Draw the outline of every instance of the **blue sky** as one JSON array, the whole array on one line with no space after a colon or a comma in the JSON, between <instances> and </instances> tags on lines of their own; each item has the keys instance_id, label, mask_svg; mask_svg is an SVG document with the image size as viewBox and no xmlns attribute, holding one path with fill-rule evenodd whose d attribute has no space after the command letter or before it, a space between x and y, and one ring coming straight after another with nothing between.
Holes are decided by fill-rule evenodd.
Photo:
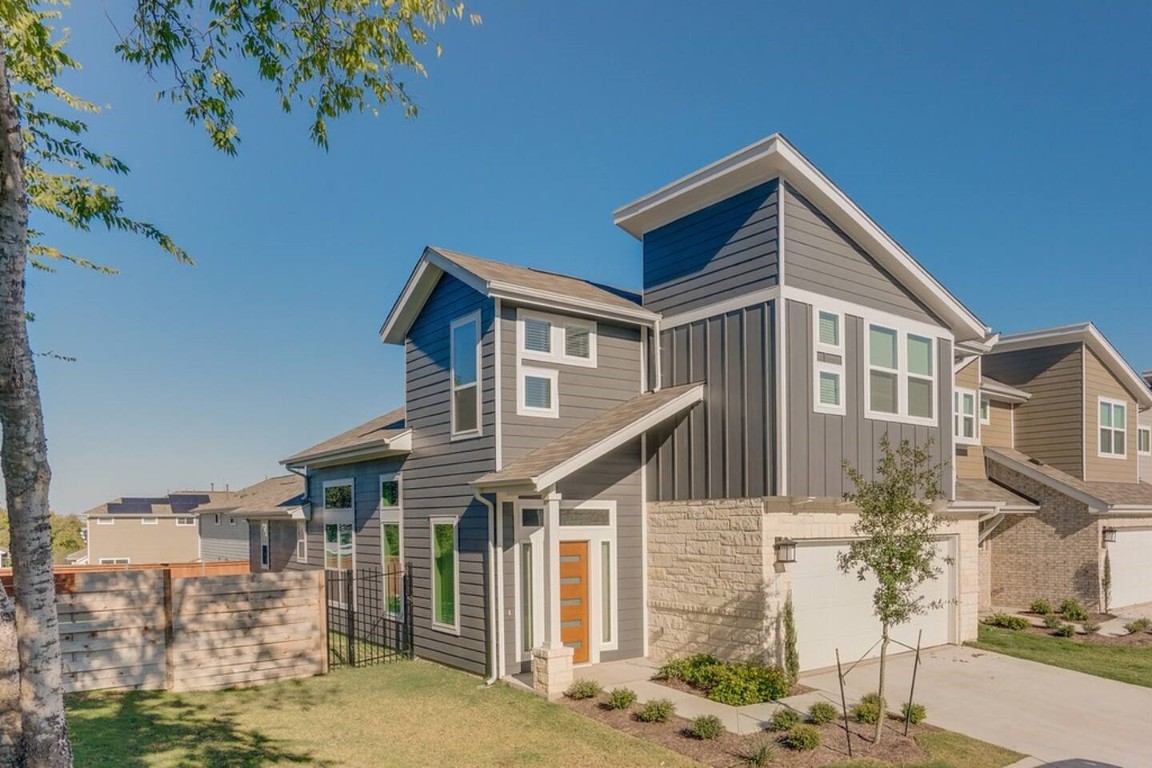
<instances>
[{"instance_id":1,"label":"blue sky","mask_svg":"<svg viewBox=\"0 0 1152 768\"><path fill-rule=\"evenodd\" d=\"M937 4L589 2L566 4L476 2L484 24L441 29L444 54L411 89L421 105L420 118L351 116L332 128L328 154L309 144L304 116L284 117L254 82L239 114L243 143L237 159L219 155L174 106L154 99L158 84L114 57L115 33L103 13L128 4L82 2L65 12L84 71L68 81L76 92L110 108L91 121L90 143L127 161L134 173L117 184L134 214L163 226L191 252L198 265L181 267L142 241L119 235L55 232L59 245L122 270L113 278L72 269L29 278L35 347L77 357L77 362L40 361L52 467L54 509L72 514L114 497L229 483L234 489L279 472L278 459L402 403L402 350L381 345L376 332L425 243L639 288L640 244L611 225L612 209L775 131L781 131L986 322L1005 331L1093 319L1137 368L1152 367L1152 340L1140 323L1152 286L1147 224L1152 207L1152 66L1152 4L970 3L942 9Z\"/></svg>"}]
</instances>

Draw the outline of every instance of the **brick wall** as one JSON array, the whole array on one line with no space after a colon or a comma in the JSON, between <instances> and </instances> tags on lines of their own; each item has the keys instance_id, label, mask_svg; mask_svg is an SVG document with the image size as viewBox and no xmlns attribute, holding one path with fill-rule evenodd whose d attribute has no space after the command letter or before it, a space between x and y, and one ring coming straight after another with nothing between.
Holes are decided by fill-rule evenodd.
<instances>
[{"instance_id":1,"label":"brick wall","mask_svg":"<svg viewBox=\"0 0 1152 768\"><path fill-rule=\"evenodd\" d=\"M1094 609L1101 607L1100 572L1100 526L1085 505L1017 472L991 462L988 467L990 478L1039 503L1041 509L1035 514L1008 516L993 533L991 602L994 606L1023 607L1040 598L1056 603L1068 597L1076 597Z\"/></svg>"},{"instance_id":2,"label":"brick wall","mask_svg":"<svg viewBox=\"0 0 1152 768\"><path fill-rule=\"evenodd\" d=\"M992 608L992 555L993 541L990 537L979 548L978 560L979 568L979 590L978 609L980 613L990 612Z\"/></svg>"}]
</instances>

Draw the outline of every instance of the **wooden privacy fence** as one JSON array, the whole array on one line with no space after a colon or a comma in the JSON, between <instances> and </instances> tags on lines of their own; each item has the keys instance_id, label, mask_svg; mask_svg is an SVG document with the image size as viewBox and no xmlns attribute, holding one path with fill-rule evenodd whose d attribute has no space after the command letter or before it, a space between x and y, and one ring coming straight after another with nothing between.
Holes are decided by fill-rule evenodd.
<instances>
[{"instance_id":1,"label":"wooden privacy fence","mask_svg":"<svg viewBox=\"0 0 1152 768\"><path fill-rule=\"evenodd\" d=\"M166 570L71 574L72 586L57 593L65 690L71 692L103 689L208 690L323 674L327 671L325 584L323 571L310 571L175 578Z\"/></svg>"},{"instance_id":2,"label":"wooden privacy fence","mask_svg":"<svg viewBox=\"0 0 1152 768\"><path fill-rule=\"evenodd\" d=\"M246 560L238 561L216 561L210 562L139 564L105 565L53 565L57 593L70 589L70 576L83 573L96 573L150 570L169 570L174 578L189 578L193 577L250 573L250 563ZM0 572L0 581L11 596L12 588L12 568L2 568Z\"/></svg>"}]
</instances>

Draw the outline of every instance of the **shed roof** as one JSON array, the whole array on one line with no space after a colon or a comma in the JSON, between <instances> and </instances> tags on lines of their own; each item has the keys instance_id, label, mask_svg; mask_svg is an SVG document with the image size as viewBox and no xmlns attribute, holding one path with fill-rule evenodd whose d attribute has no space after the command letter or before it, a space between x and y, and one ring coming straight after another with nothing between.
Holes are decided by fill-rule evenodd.
<instances>
[{"instance_id":1,"label":"shed roof","mask_svg":"<svg viewBox=\"0 0 1152 768\"><path fill-rule=\"evenodd\" d=\"M1066 495L1081 501L1097 512L1152 514L1152 485L1142 482L1124 483L1114 482L1084 481L1015 449L985 447L985 454L989 459L1032 478Z\"/></svg>"}]
</instances>

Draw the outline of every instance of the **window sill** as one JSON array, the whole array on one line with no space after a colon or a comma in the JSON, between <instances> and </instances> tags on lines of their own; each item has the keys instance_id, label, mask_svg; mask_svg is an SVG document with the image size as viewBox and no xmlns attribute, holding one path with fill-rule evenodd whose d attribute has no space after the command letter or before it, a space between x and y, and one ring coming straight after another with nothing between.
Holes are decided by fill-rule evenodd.
<instances>
[{"instance_id":1,"label":"window sill","mask_svg":"<svg viewBox=\"0 0 1152 768\"><path fill-rule=\"evenodd\" d=\"M1097 458L1117 460L1123 461L1128 459L1127 454L1112 454L1102 453L1098 451ZM1147 453L1142 455L1148 455Z\"/></svg>"},{"instance_id":2,"label":"window sill","mask_svg":"<svg viewBox=\"0 0 1152 768\"><path fill-rule=\"evenodd\" d=\"M846 406L835 406L823 404L817 404L813 406L813 412L820 414L827 415L846 416Z\"/></svg>"},{"instance_id":3,"label":"window sill","mask_svg":"<svg viewBox=\"0 0 1152 768\"><path fill-rule=\"evenodd\" d=\"M431 630L444 634L456 636L460 636L460 630L459 626L446 625L438 623L434 621L430 623Z\"/></svg>"},{"instance_id":4,"label":"window sill","mask_svg":"<svg viewBox=\"0 0 1152 768\"><path fill-rule=\"evenodd\" d=\"M908 416L897 414L890 414L879 412L865 411L865 418L869 420L929 427L939 429L939 423L933 418L925 418Z\"/></svg>"},{"instance_id":5,"label":"window sill","mask_svg":"<svg viewBox=\"0 0 1152 768\"><path fill-rule=\"evenodd\" d=\"M558 419L560 414L557 409L549 410L528 408L526 407L518 407L517 412L517 416Z\"/></svg>"},{"instance_id":6,"label":"window sill","mask_svg":"<svg viewBox=\"0 0 1152 768\"><path fill-rule=\"evenodd\" d=\"M483 437L483 433L482 430L476 430L472 431L459 433L452 433L450 436L450 441L453 442L469 440Z\"/></svg>"}]
</instances>

